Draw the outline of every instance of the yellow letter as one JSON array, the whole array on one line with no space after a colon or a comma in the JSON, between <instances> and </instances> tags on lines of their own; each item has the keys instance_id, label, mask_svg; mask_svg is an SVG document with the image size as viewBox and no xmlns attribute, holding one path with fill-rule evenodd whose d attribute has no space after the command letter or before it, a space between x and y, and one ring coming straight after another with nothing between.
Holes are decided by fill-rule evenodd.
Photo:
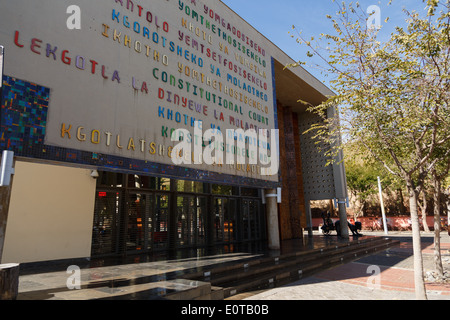
<instances>
[{"instance_id":1,"label":"yellow letter","mask_svg":"<svg viewBox=\"0 0 450 320\"><path fill-rule=\"evenodd\" d=\"M127 149L129 149L127 150L133 149L133 151L135 150L135 146L133 138L130 138L129 141Z\"/></svg>"},{"instance_id":2,"label":"yellow letter","mask_svg":"<svg viewBox=\"0 0 450 320\"><path fill-rule=\"evenodd\" d=\"M100 142L100 133L99 131L94 129L93 131L92 129L91 138L91 142L94 144L99 144ZM97 136L95 140L95 135Z\"/></svg>"},{"instance_id":3,"label":"yellow letter","mask_svg":"<svg viewBox=\"0 0 450 320\"><path fill-rule=\"evenodd\" d=\"M151 154L155 154L156 152L156 144L153 142L150 143L150 148L149 153Z\"/></svg>"},{"instance_id":4,"label":"yellow letter","mask_svg":"<svg viewBox=\"0 0 450 320\"><path fill-rule=\"evenodd\" d=\"M71 136L70 131L72 127L72 125L68 125L70 126L66 129L66 126L63 122L61 132L61 137L64 138L67 133L69 139L71 139Z\"/></svg>"}]
</instances>

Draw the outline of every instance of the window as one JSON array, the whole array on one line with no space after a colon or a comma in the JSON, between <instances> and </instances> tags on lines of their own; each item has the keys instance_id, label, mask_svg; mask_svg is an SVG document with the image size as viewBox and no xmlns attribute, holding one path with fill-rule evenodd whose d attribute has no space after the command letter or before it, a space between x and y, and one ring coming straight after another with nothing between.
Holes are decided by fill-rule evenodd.
<instances>
[{"instance_id":1,"label":"window","mask_svg":"<svg viewBox=\"0 0 450 320\"><path fill-rule=\"evenodd\" d=\"M170 191L170 185L171 181L167 178L160 178L138 175L128 174L128 188L135 188L152 190L163 191Z\"/></svg>"},{"instance_id":2,"label":"window","mask_svg":"<svg viewBox=\"0 0 450 320\"><path fill-rule=\"evenodd\" d=\"M241 188L241 196L252 197L258 197L259 195L258 189L254 188Z\"/></svg>"},{"instance_id":3,"label":"window","mask_svg":"<svg viewBox=\"0 0 450 320\"><path fill-rule=\"evenodd\" d=\"M213 184L212 187L212 193L216 195L239 195L239 187L228 186L224 185Z\"/></svg>"},{"instance_id":4,"label":"window","mask_svg":"<svg viewBox=\"0 0 450 320\"><path fill-rule=\"evenodd\" d=\"M179 192L200 193L206 193L207 191L207 185L201 182L196 181L178 180L177 181L176 190Z\"/></svg>"}]
</instances>

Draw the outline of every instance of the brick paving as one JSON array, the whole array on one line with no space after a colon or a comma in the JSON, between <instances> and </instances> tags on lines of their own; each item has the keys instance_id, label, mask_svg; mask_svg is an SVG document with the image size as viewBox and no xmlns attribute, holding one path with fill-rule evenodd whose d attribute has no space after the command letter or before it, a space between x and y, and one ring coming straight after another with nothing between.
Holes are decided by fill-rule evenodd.
<instances>
[{"instance_id":1,"label":"brick paving","mask_svg":"<svg viewBox=\"0 0 450 320\"><path fill-rule=\"evenodd\" d=\"M249 293L240 298L251 300L411 300L415 300L413 263L411 234L407 232L389 232L388 236L398 238L401 242L400 247L391 248L373 255L327 270L282 287L256 293ZM436 283L426 282L427 296L429 300L450 300L450 283ZM422 234L422 246L425 272L434 270L433 257L434 247L432 234ZM444 269L450 271L450 237L444 231L441 235L441 251ZM370 232L364 232L365 235L383 235L382 233ZM374 276L373 268L379 268L379 277Z\"/></svg>"}]
</instances>

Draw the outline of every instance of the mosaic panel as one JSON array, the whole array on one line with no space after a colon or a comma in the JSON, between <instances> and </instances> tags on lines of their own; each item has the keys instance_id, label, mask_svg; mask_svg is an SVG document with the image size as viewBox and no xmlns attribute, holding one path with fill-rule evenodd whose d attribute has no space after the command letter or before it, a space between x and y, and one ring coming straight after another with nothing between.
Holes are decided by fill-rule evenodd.
<instances>
[{"instance_id":1,"label":"mosaic panel","mask_svg":"<svg viewBox=\"0 0 450 320\"><path fill-rule=\"evenodd\" d=\"M18 153L34 153L34 149L42 145L44 141L50 90L42 86L9 77L4 77L3 90L3 98L1 108L1 141L3 149L7 149L15 151Z\"/></svg>"}]
</instances>

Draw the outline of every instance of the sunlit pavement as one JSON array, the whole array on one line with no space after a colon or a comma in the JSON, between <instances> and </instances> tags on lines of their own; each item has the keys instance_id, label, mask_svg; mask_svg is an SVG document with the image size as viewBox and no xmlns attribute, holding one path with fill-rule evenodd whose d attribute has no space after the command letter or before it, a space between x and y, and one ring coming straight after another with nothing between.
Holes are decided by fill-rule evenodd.
<instances>
[{"instance_id":1,"label":"sunlit pavement","mask_svg":"<svg viewBox=\"0 0 450 320\"><path fill-rule=\"evenodd\" d=\"M401 242L399 247L395 247L319 273L282 287L260 292L254 295L250 294L243 298L251 300L410 300L415 299L414 286L414 280L411 232L405 232L389 231L387 236L398 238ZM422 233L421 236L424 267L425 272L434 270L433 256L434 250L433 233ZM450 283L426 282L427 295L429 300L450 300ZM450 270L450 238L446 232L441 232L441 251L444 270ZM386 236L383 232L375 232L363 231L364 235Z\"/></svg>"}]
</instances>

